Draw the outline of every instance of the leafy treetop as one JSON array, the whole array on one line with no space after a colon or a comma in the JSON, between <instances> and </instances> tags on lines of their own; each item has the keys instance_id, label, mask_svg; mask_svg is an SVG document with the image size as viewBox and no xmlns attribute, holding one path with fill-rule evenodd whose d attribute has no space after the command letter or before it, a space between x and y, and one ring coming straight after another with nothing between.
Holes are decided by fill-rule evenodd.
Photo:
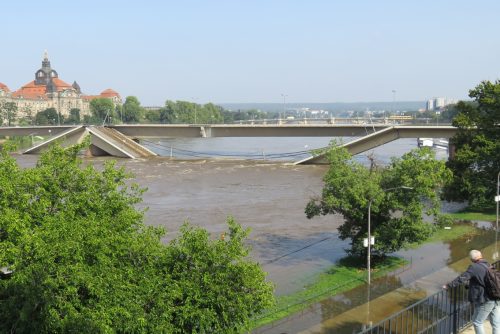
<instances>
[{"instance_id":1,"label":"leafy treetop","mask_svg":"<svg viewBox=\"0 0 500 334\"><path fill-rule=\"evenodd\" d=\"M494 196L496 192L496 186L497 176L500 171L500 80L495 82L485 81L469 92L469 96L474 99L474 102L459 102L456 107L459 112L453 121L453 125L458 127L458 132L450 141L455 150L454 157L447 164L454 174L453 180L445 191L446 198L452 200L468 200L471 207L480 208L486 208L494 206Z\"/></svg>"},{"instance_id":2,"label":"leafy treetop","mask_svg":"<svg viewBox=\"0 0 500 334\"><path fill-rule=\"evenodd\" d=\"M130 175L110 161L100 171L90 165L82 166L76 154L84 147L79 145L68 149L54 147L42 155L35 168L20 168L12 157L3 150L0 162L0 266L14 271L10 279L0 279L0 332L19 333L63 333L67 332L96 333L239 333L246 327L250 317L273 303L272 288L258 264L247 259L248 249L243 243L248 233L232 219L228 219L229 232L224 240L214 239L203 229L186 224L182 227L180 236L169 244L162 244L163 229L144 225L143 213L134 209L144 190L127 182Z\"/></svg>"},{"instance_id":3,"label":"leafy treetop","mask_svg":"<svg viewBox=\"0 0 500 334\"><path fill-rule=\"evenodd\" d=\"M354 160L345 148L334 146L328 152L330 167L324 178L325 183L321 197L313 199L308 203L305 211L308 219L321 214L341 214L346 221L339 227L340 239L351 239L351 253L355 255L366 254L362 241L367 235L368 207L371 202L371 231L376 240L373 252L381 256L396 251L411 243L425 240L432 233L433 227L423 221L422 215L424 211L437 217L439 213L439 190L451 176L443 161L435 161L433 152L427 149L414 150L398 158L393 158L389 166L378 169L373 163L369 169Z\"/></svg>"}]
</instances>

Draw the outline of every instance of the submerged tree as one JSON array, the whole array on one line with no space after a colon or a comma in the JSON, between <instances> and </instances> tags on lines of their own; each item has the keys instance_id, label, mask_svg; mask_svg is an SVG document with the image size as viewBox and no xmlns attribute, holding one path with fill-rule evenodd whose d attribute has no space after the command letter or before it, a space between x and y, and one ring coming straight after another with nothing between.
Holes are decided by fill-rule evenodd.
<instances>
[{"instance_id":1,"label":"submerged tree","mask_svg":"<svg viewBox=\"0 0 500 334\"><path fill-rule=\"evenodd\" d=\"M55 147L42 155L36 167L23 169L3 150L0 162L0 267L13 272L9 279L0 279L0 332L18 333L63 332L95 333L100 332L117 332L126 333L153 332L170 333L205 332L236 333L245 328L251 316L272 304L272 287L259 265L247 259L248 249L242 244L248 232L229 218L229 231L225 240L211 240L207 231L185 224L178 239L166 245L162 243L163 229L147 226L143 222L143 213L134 209L144 190L125 181L130 177L123 168L116 168L113 163L107 163L101 171L90 165L83 168L76 154L84 147L80 145L67 149Z\"/></svg>"},{"instance_id":2,"label":"submerged tree","mask_svg":"<svg viewBox=\"0 0 500 334\"><path fill-rule=\"evenodd\" d=\"M346 149L339 147L332 147L328 154L330 167L324 178L325 183L321 198L312 199L308 204L305 211L308 219L321 214L341 214L345 220L339 228L340 239L351 239L351 248L349 252L354 255L362 255L366 253L362 239L367 237L368 207L371 202L371 234L376 240L373 250L374 254L382 256L388 253L396 251L411 243L425 240L433 232L433 225L424 222L422 216L424 211L439 220L439 190L451 176L443 161L435 160L433 152L429 149L415 150L405 154L402 158L393 158L389 166L381 169L373 165L369 169L353 159Z\"/></svg>"}]
</instances>

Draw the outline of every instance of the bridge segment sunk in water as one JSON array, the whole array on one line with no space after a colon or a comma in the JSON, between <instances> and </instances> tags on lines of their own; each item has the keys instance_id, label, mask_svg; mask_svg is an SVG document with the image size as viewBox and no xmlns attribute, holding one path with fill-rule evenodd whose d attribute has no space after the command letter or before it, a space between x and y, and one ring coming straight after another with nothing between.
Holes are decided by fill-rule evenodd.
<instances>
[{"instance_id":1,"label":"bridge segment sunk in water","mask_svg":"<svg viewBox=\"0 0 500 334\"><path fill-rule=\"evenodd\" d=\"M197 138L218 137L351 137L358 138L342 145L353 155L364 152L400 138L417 138L421 137L434 138L451 138L458 130L452 126L422 126L379 124L293 124L269 125L243 125L235 124L187 125L155 124L153 125L116 125L104 127L92 126L61 127L57 126L49 127L28 127L0 128L0 135L46 135L50 133L53 137L25 151L24 153L38 153L46 148L57 139L64 147L82 141L85 136L90 135L92 145L90 151L91 155L108 155L129 158L147 157L157 155L133 140L152 138L185 137ZM323 164L327 163L324 153L311 156L296 163L297 164Z\"/></svg>"}]
</instances>

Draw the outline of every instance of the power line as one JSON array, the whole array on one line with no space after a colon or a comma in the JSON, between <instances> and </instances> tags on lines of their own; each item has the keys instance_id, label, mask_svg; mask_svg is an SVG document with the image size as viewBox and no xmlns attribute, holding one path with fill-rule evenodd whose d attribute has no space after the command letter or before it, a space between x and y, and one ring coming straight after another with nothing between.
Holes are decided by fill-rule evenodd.
<instances>
[{"instance_id":1,"label":"power line","mask_svg":"<svg viewBox=\"0 0 500 334\"><path fill-rule=\"evenodd\" d=\"M320 243L333 238L333 236L330 236L317 241L305 246L290 252L282 255L273 259L267 261L263 263L263 265L267 265L277 261L283 258L299 252L316 245Z\"/></svg>"}]
</instances>

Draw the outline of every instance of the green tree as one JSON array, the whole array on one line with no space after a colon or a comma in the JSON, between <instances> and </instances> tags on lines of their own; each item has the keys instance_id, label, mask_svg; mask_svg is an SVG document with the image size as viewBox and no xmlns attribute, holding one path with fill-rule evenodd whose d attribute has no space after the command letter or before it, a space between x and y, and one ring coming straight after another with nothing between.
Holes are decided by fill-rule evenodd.
<instances>
[{"instance_id":1,"label":"green tree","mask_svg":"<svg viewBox=\"0 0 500 334\"><path fill-rule=\"evenodd\" d=\"M72 108L69 113L69 115L67 119L66 119L64 123L67 124L80 124L81 122L80 109L78 108Z\"/></svg>"},{"instance_id":2,"label":"green tree","mask_svg":"<svg viewBox=\"0 0 500 334\"><path fill-rule=\"evenodd\" d=\"M114 113L117 117L118 119L119 117L120 122L123 123L122 121L123 115L123 106L119 104L118 103L115 107Z\"/></svg>"},{"instance_id":3,"label":"green tree","mask_svg":"<svg viewBox=\"0 0 500 334\"><path fill-rule=\"evenodd\" d=\"M169 123L174 124L178 123L187 124L204 124L221 123L224 121L223 112L223 108L210 103L203 105L185 101L173 101L167 100L164 107L160 109L160 123Z\"/></svg>"},{"instance_id":4,"label":"green tree","mask_svg":"<svg viewBox=\"0 0 500 334\"><path fill-rule=\"evenodd\" d=\"M93 118L91 121L96 124L100 124L106 120L107 122L109 117L114 118L114 111L115 107L111 99L105 98L95 98L90 103L90 108Z\"/></svg>"},{"instance_id":5,"label":"green tree","mask_svg":"<svg viewBox=\"0 0 500 334\"><path fill-rule=\"evenodd\" d=\"M2 102L4 103L0 103L0 109L2 121L1 124L5 118L5 121L6 119L9 127L12 123L15 119L17 114L18 108L16 103L14 102Z\"/></svg>"},{"instance_id":6,"label":"green tree","mask_svg":"<svg viewBox=\"0 0 500 334\"><path fill-rule=\"evenodd\" d=\"M140 105L140 103L136 96L127 96L125 102L122 107L122 113L123 111L122 119L124 123L139 123L143 116L143 109Z\"/></svg>"},{"instance_id":7,"label":"green tree","mask_svg":"<svg viewBox=\"0 0 500 334\"><path fill-rule=\"evenodd\" d=\"M145 118L148 123L152 123L154 124L161 123L160 118L160 110L153 109L155 110L145 110L144 118Z\"/></svg>"},{"instance_id":8,"label":"green tree","mask_svg":"<svg viewBox=\"0 0 500 334\"><path fill-rule=\"evenodd\" d=\"M33 119L34 117L32 107L31 107L27 105L23 107L21 111L24 116L22 120L23 125L33 125Z\"/></svg>"},{"instance_id":9,"label":"green tree","mask_svg":"<svg viewBox=\"0 0 500 334\"><path fill-rule=\"evenodd\" d=\"M400 249L410 243L423 241L433 232L433 226L423 221L422 215L424 211L428 214L435 216L436 222L439 218L439 189L451 176L450 171L445 167L445 163L434 159L434 153L429 149L414 150L398 158L393 158L389 166L382 168L377 168L372 164L371 168L367 168L352 159L346 149L339 147L332 147L328 153L330 167L324 178L325 185L321 197L310 201L305 210L308 218L322 214L341 214L346 221L338 228L341 240L351 239L351 255L362 255L367 253L361 241L367 236L368 207L371 201L371 230L376 239L373 254L382 256ZM404 189L400 187L408 187L412 189Z\"/></svg>"},{"instance_id":10,"label":"green tree","mask_svg":"<svg viewBox=\"0 0 500 334\"><path fill-rule=\"evenodd\" d=\"M199 107L197 104L185 101L173 101L167 100L164 107L160 111L160 121L163 123L168 123L172 124L185 123L187 124L198 123Z\"/></svg>"},{"instance_id":11,"label":"green tree","mask_svg":"<svg viewBox=\"0 0 500 334\"><path fill-rule=\"evenodd\" d=\"M440 115L436 115L436 117L439 116L439 123L452 123L453 119L458 115L459 111L456 104L450 104L452 105L448 105L441 111Z\"/></svg>"},{"instance_id":12,"label":"green tree","mask_svg":"<svg viewBox=\"0 0 500 334\"><path fill-rule=\"evenodd\" d=\"M243 245L247 232L232 220L228 220L229 230L226 238L214 240L202 229L185 224L179 236L168 245L161 242L164 233L162 229L144 225L142 212L135 209L144 190L128 182L129 176L123 168L116 168L112 162L97 170L92 165L82 166L76 155L86 146L79 145L66 149L55 147L44 153L34 168L21 168L7 151L2 151L0 162L0 265L14 271L10 279L0 279L0 333L64 333L68 332L89 333L182 333L195 332L239 333L247 324L250 317L272 303L272 286L264 281L264 274L257 264L247 259L248 249Z\"/></svg>"},{"instance_id":13,"label":"green tree","mask_svg":"<svg viewBox=\"0 0 500 334\"><path fill-rule=\"evenodd\" d=\"M190 226L185 224L181 229L182 237L172 242L167 253L167 272L172 273L172 279L175 283L175 298L173 302L175 306L173 321L175 333L240 333L248 325L248 320L260 310L273 305L272 290L272 285L265 281L265 275L257 263L245 260L249 250L243 243L249 232L229 218L229 233L217 240L213 240L206 230Z\"/></svg>"},{"instance_id":14,"label":"green tree","mask_svg":"<svg viewBox=\"0 0 500 334\"><path fill-rule=\"evenodd\" d=\"M267 112L262 112L261 110L255 109L244 110L230 111L222 109L221 113L222 113L224 119L224 123L229 123L241 121L253 120L266 119L266 118L270 119L276 117L275 114L271 115Z\"/></svg>"},{"instance_id":15,"label":"green tree","mask_svg":"<svg viewBox=\"0 0 500 334\"><path fill-rule=\"evenodd\" d=\"M48 108L44 110L37 113L35 117L35 123L38 125L57 125L58 121L62 123L63 122L63 118L61 114L58 115L58 111L54 108Z\"/></svg>"},{"instance_id":16,"label":"green tree","mask_svg":"<svg viewBox=\"0 0 500 334\"><path fill-rule=\"evenodd\" d=\"M453 200L468 200L471 207L480 208L492 207L494 203L493 199L496 192L496 182L497 176L500 171L500 80L495 82L484 81L475 88L469 91L469 96L474 99L473 103L460 101L455 107L458 111L458 115L454 117L453 123L458 129L457 134L450 140L450 144L454 146L455 150L454 156L447 164L454 174L453 180L446 189L446 198Z\"/></svg>"}]
</instances>

